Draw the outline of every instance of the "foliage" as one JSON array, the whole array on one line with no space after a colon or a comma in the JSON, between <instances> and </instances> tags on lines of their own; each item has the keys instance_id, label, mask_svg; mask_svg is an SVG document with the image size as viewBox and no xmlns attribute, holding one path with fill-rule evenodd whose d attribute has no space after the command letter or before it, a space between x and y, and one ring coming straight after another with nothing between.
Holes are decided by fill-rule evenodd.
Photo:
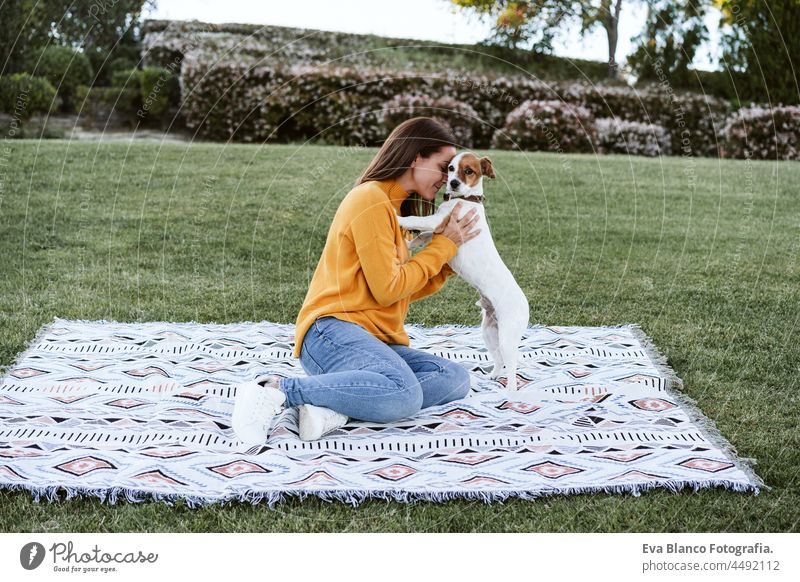
<instances>
[{"instance_id":1,"label":"foliage","mask_svg":"<svg viewBox=\"0 0 800 582\"><path fill-rule=\"evenodd\" d=\"M547 53L552 52L552 41L562 25L571 20L580 24L581 34L585 34L598 26L605 29L608 40L608 78L616 78L617 74L616 52L618 36L618 26L623 0L599 0L595 1L577 0L543 0L525 1L503 0L451 0L456 6L482 16L492 16L496 19L491 40L505 46L516 48L522 43L532 42L534 51Z\"/></svg>"},{"instance_id":2,"label":"foliage","mask_svg":"<svg viewBox=\"0 0 800 582\"><path fill-rule=\"evenodd\" d=\"M785 106L769 109L760 107L742 108L729 117L721 131L723 153L724 157L789 160L800 160L800 106Z\"/></svg>"},{"instance_id":3,"label":"foliage","mask_svg":"<svg viewBox=\"0 0 800 582\"><path fill-rule=\"evenodd\" d=\"M615 153L633 155L656 156L668 155L671 153L669 132L663 126L656 124L649 124L610 118L598 118L596 124L598 150L602 153Z\"/></svg>"},{"instance_id":4,"label":"foliage","mask_svg":"<svg viewBox=\"0 0 800 582\"><path fill-rule=\"evenodd\" d=\"M141 70L134 67L118 70L112 74L110 86L113 87L126 87L133 88L138 90L140 86L140 76Z\"/></svg>"},{"instance_id":5,"label":"foliage","mask_svg":"<svg viewBox=\"0 0 800 582\"><path fill-rule=\"evenodd\" d=\"M496 148L552 151L562 153L591 152L595 151L596 133L594 116L588 109L555 100L527 100L508 115L504 126L494 136L492 146Z\"/></svg>"},{"instance_id":6,"label":"foliage","mask_svg":"<svg viewBox=\"0 0 800 582\"><path fill-rule=\"evenodd\" d=\"M91 83L92 77L92 69L88 58L83 53L66 46L51 45L39 50L33 50L27 57L25 70L34 75L46 78L55 88L62 101L62 111L74 111L75 106L74 97L78 86Z\"/></svg>"},{"instance_id":7,"label":"foliage","mask_svg":"<svg viewBox=\"0 0 800 582\"><path fill-rule=\"evenodd\" d=\"M41 0L17 0L0 2L0 21L3 31L0 37L0 74L5 75L18 72L23 72L23 65L30 49L45 46L50 38L49 33L51 16Z\"/></svg>"},{"instance_id":8,"label":"foliage","mask_svg":"<svg viewBox=\"0 0 800 582\"><path fill-rule=\"evenodd\" d=\"M478 114L472 107L449 96L435 98L427 95L414 93L397 95L385 103L383 107L383 120L386 128L394 128L403 121L412 117L421 116L431 116L446 125L452 130L460 147L470 147L473 142L473 128L479 121Z\"/></svg>"},{"instance_id":9,"label":"foliage","mask_svg":"<svg viewBox=\"0 0 800 582\"><path fill-rule=\"evenodd\" d=\"M0 110L18 119L25 119L36 113L47 113L53 108L57 107L56 90L48 80L42 77L32 76L26 73L18 73L0 77Z\"/></svg>"},{"instance_id":10,"label":"foliage","mask_svg":"<svg viewBox=\"0 0 800 582\"><path fill-rule=\"evenodd\" d=\"M535 0L527 2L505 0L501 1L487 0L451 0L455 5L482 18L487 17L494 18L495 22L488 43L515 49L524 44L530 43L533 51L545 54L552 54L552 42L559 32L559 26L569 14L571 2L564 0Z\"/></svg>"},{"instance_id":11,"label":"foliage","mask_svg":"<svg viewBox=\"0 0 800 582\"><path fill-rule=\"evenodd\" d=\"M722 67L734 71L737 77L736 90L741 99L773 103L800 104L800 87L797 70L797 61L800 54L800 3L796 0L781 2L766 2L762 0L716 0L722 12L721 42L723 50Z\"/></svg>"},{"instance_id":12,"label":"foliage","mask_svg":"<svg viewBox=\"0 0 800 582\"><path fill-rule=\"evenodd\" d=\"M143 26L142 57L146 65L169 67L178 65L186 55L223 61L234 57L255 67L275 64L381 68L439 74L444 70L468 71L478 74L529 74L538 78L556 80L583 78L600 81L606 76L605 63L580 59L568 59L536 52L508 48L483 42L472 45L452 44L414 39L403 39L317 30L312 31L296 28L239 24L217 24L200 22L149 20Z\"/></svg>"},{"instance_id":13,"label":"foliage","mask_svg":"<svg viewBox=\"0 0 800 582\"><path fill-rule=\"evenodd\" d=\"M662 75L674 86L685 87L689 84L690 68L700 44L708 40L708 30L703 20L711 0L658 0L648 4L648 14L644 29L638 37L636 48L627 58L627 64L638 81L652 82L661 80Z\"/></svg>"},{"instance_id":14,"label":"foliage","mask_svg":"<svg viewBox=\"0 0 800 582\"><path fill-rule=\"evenodd\" d=\"M79 111L82 120L88 124L104 128L117 123L133 126L138 122L137 113L142 107L141 93L138 87L120 87L80 86L76 94L76 99L81 105Z\"/></svg>"},{"instance_id":15,"label":"foliage","mask_svg":"<svg viewBox=\"0 0 800 582\"><path fill-rule=\"evenodd\" d=\"M731 108L727 102L701 94L667 91L657 84L636 89L626 86L571 83L548 83L520 76L483 76L455 77L438 74L422 76L409 71L392 71L363 67L314 67L307 65L250 67L239 60L206 60L195 54L184 59L181 69L182 111L187 126L210 140L261 141L267 140L286 141L309 139L344 145L375 144L385 138L388 129L384 112L393 110L412 94L427 96L416 106L430 109L435 101L448 97L450 104L438 108L447 110L454 123L474 119L469 130L462 133L464 147L483 148L490 146L496 129L504 126L508 115L524 101L562 100L572 107L585 107L596 117L617 117L622 120L662 125L668 131L673 147L684 155L707 156L717 154L717 132Z\"/></svg>"},{"instance_id":16,"label":"foliage","mask_svg":"<svg viewBox=\"0 0 800 582\"><path fill-rule=\"evenodd\" d=\"M139 74L139 80L142 103L142 110L150 119L165 118L169 113L170 108L179 104L180 100L180 91L178 77L170 69L157 67L145 67Z\"/></svg>"},{"instance_id":17,"label":"foliage","mask_svg":"<svg viewBox=\"0 0 800 582\"><path fill-rule=\"evenodd\" d=\"M33 51L40 52L49 43L81 49L89 60L99 83L108 82L111 73L104 66L119 56L137 60L139 38L140 18L146 7L154 7L154 0L15 0L0 2L0 17L5 33L0 36L0 60L9 68L1 73L22 71L28 55Z\"/></svg>"}]
</instances>

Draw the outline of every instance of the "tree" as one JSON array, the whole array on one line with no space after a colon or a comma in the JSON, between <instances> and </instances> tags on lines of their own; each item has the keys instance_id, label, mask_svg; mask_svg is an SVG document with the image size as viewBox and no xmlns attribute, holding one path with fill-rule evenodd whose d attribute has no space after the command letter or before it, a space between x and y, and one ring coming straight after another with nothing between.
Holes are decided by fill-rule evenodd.
<instances>
[{"instance_id":1,"label":"tree","mask_svg":"<svg viewBox=\"0 0 800 582\"><path fill-rule=\"evenodd\" d=\"M135 56L138 62L137 30L142 13L146 8L155 6L155 0L26 0L0 1L0 21L3 27L3 33L0 37L0 62L5 63L3 74L12 72L29 62L32 54L38 54L48 43L81 49L89 58L96 72L111 52L116 56Z\"/></svg>"},{"instance_id":2,"label":"tree","mask_svg":"<svg viewBox=\"0 0 800 582\"><path fill-rule=\"evenodd\" d=\"M579 12L582 26L580 33L584 34L599 25L605 30L608 42L608 76L615 79L618 74L618 65L616 59L616 52L618 40L618 25L623 0L602 0L598 2L574 2Z\"/></svg>"},{"instance_id":3,"label":"tree","mask_svg":"<svg viewBox=\"0 0 800 582\"><path fill-rule=\"evenodd\" d=\"M664 75L674 86L685 87L689 85L690 67L701 44L708 39L708 31L704 19L711 0L655 0L648 4L648 14L644 30L637 38L637 43L633 53L627 57L627 61L632 73L640 80L649 81L660 80L660 75Z\"/></svg>"},{"instance_id":4,"label":"tree","mask_svg":"<svg viewBox=\"0 0 800 582\"><path fill-rule=\"evenodd\" d=\"M567 20L571 20L580 24L580 33L584 35L599 26L605 29L608 43L608 76L614 78L618 75L618 67L616 59L619 20L623 2L619 0L598 0L588 1L566 0L537 0L532 2L503 0L452 0L455 5L481 15L489 15L496 18L493 33L495 38L507 41L514 47L523 42L534 41L533 50L551 49L550 43L561 24ZM629 0L630 3L641 0Z\"/></svg>"},{"instance_id":5,"label":"tree","mask_svg":"<svg viewBox=\"0 0 800 582\"><path fill-rule=\"evenodd\" d=\"M738 96L743 99L765 102L792 104L800 103L800 88L796 71L800 58L800 0L786 0L779 2L766 2L762 0L715 0L721 12L720 28L723 57L721 63L725 71L735 79Z\"/></svg>"},{"instance_id":6,"label":"tree","mask_svg":"<svg viewBox=\"0 0 800 582\"><path fill-rule=\"evenodd\" d=\"M0 22L4 31L0 35L0 75L7 75L22 71L21 64L31 46L44 46L50 36L50 18L36 0L18 0L13 2L0 0Z\"/></svg>"},{"instance_id":7,"label":"tree","mask_svg":"<svg viewBox=\"0 0 800 582\"><path fill-rule=\"evenodd\" d=\"M474 14L495 19L490 41L501 46L515 49L526 43L532 43L532 51L548 54L552 52L552 40L558 32L561 21L569 15L569 2L561 0L507 1L483 0L451 0L456 6Z\"/></svg>"}]
</instances>

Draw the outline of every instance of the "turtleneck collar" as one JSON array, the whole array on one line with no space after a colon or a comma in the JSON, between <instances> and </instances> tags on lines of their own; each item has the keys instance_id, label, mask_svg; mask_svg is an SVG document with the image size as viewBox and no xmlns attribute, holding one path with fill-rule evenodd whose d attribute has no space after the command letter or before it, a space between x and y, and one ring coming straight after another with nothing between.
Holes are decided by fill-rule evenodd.
<instances>
[{"instance_id":1,"label":"turtleneck collar","mask_svg":"<svg viewBox=\"0 0 800 582\"><path fill-rule=\"evenodd\" d=\"M408 197L410 193L404 190L396 179L389 179L387 180L380 180L376 182L382 190L387 194L396 213L399 214L400 208L403 201Z\"/></svg>"}]
</instances>

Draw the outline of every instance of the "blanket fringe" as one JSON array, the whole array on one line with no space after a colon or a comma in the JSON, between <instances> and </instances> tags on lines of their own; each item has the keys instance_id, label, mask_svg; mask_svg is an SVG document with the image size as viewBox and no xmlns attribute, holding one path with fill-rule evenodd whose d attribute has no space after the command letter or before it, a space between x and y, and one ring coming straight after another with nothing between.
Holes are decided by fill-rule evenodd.
<instances>
[{"instance_id":1,"label":"blanket fringe","mask_svg":"<svg viewBox=\"0 0 800 582\"><path fill-rule=\"evenodd\" d=\"M698 428L707 440L723 451L730 461L748 477L756 488L756 495L759 488L769 491L773 490L755 472L754 467L757 463L757 459L752 457L742 457L735 448L721 433L713 420L707 417L699 407L697 401L684 392L684 382L669 365L667 359L660 351L644 330L636 323L602 326L596 326L605 329L620 329L629 331L638 339L650 360L661 376L666 379L667 393L679 403L690 419ZM474 326L454 324L449 324L442 326L431 326L427 329L434 329L443 327L464 328L474 329ZM528 326L528 332L546 327L542 323ZM569 329L571 326L560 326Z\"/></svg>"},{"instance_id":2,"label":"blanket fringe","mask_svg":"<svg viewBox=\"0 0 800 582\"><path fill-rule=\"evenodd\" d=\"M667 378L667 393L679 403L690 419L700 430L704 437L721 450L755 485L757 489L762 488L768 491L773 490L755 472L754 467L757 463L757 459L750 457L742 457L731 443L724 437L714 421L705 415L694 398L683 392L684 386L683 382L667 363L667 359L660 351L644 330L638 324L632 323L608 327L628 329L641 343L654 366L663 377Z\"/></svg>"},{"instance_id":3,"label":"blanket fringe","mask_svg":"<svg viewBox=\"0 0 800 582\"><path fill-rule=\"evenodd\" d=\"M61 500L59 493L63 490L67 500L75 498L95 498L114 505L121 499L133 503L157 501L172 505L182 500L191 508L195 508L237 501L255 504L265 501L270 508L292 495L302 500L313 495L327 502L340 501L356 507L369 498L375 498L410 503L421 501L441 502L460 499L502 503L511 498L531 500L550 495L592 493L630 494L638 498L642 492L657 488L666 488L675 494L688 486L696 492L702 489L720 487L739 492L752 492L759 496L760 489L771 490L752 468L758 461L754 458L742 457L720 432L713 421L704 415L694 399L682 392L683 382L669 366L666 359L637 323L602 326L607 329L627 329L639 340L656 369L667 379L667 392L681 404L693 423L697 425L706 438L725 453L731 462L751 479L751 485L720 479L699 482L670 480L645 483L556 488L534 491L503 490L491 491L472 491L466 490L431 492L396 489L360 491L314 489L300 489L257 492L251 491L235 492L221 498L210 498L196 495L157 493L120 487L99 488L67 487L60 485L41 486L0 482L0 488L12 491L29 491L37 503L44 499L53 503ZM0 379L5 380L8 372L29 355L54 326L60 323L129 323L110 320L76 320L54 317L51 322L41 327L33 339L27 342L24 351L19 353L12 364L0 367ZM226 324L211 322L183 322L192 325L265 325L294 326L261 320L261 322L239 321ZM455 328L474 329L474 325L446 324L428 328ZM176 322L148 322L142 324L175 324ZM533 325L527 329L548 327L543 325Z\"/></svg>"},{"instance_id":4,"label":"blanket fringe","mask_svg":"<svg viewBox=\"0 0 800 582\"><path fill-rule=\"evenodd\" d=\"M270 509L291 497L296 497L301 501L309 497L317 497L326 502L339 501L357 507L369 498L413 504L422 501L441 502L458 500L481 501L488 504L516 499L525 500L534 500L544 497L590 493L624 494L629 493L636 498L648 490L665 488L676 495L685 488L691 488L694 492L719 487L739 492L752 492L758 496L759 490L758 486L716 479L702 482L668 480L649 483L637 483L613 485L588 485L580 487L553 488L536 491L512 490L478 491L461 490L455 491L410 491L399 489L358 491L354 490L298 489L265 491L261 492L249 491L235 492L220 498L214 498L178 493L156 493L118 487L100 489L80 487L66 487L62 485L40 486L22 484L0 483L0 488L12 491L29 491L37 504L42 501L55 502L62 501L60 494L62 490L66 493L64 500L97 498L102 502L114 505L119 501L138 503L151 501L162 502L170 506L183 501L191 509L237 502L246 502L255 505L265 501Z\"/></svg>"}]
</instances>

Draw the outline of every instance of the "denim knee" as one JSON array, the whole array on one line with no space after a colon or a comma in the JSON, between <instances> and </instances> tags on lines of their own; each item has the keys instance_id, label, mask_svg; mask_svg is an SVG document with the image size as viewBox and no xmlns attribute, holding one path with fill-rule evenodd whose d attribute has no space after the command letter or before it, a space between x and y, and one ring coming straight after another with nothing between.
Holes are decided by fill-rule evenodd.
<instances>
[{"instance_id":1,"label":"denim knee","mask_svg":"<svg viewBox=\"0 0 800 582\"><path fill-rule=\"evenodd\" d=\"M451 362L445 367L450 385L453 386L452 400L456 400L464 398L469 394L471 387L471 375L464 367L454 362Z\"/></svg>"},{"instance_id":2,"label":"denim knee","mask_svg":"<svg viewBox=\"0 0 800 582\"><path fill-rule=\"evenodd\" d=\"M407 384L390 394L382 397L376 401L370 410L370 421L384 423L392 422L412 417L416 415L421 410L423 401L423 394L421 386L417 380Z\"/></svg>"}]
</instances>

